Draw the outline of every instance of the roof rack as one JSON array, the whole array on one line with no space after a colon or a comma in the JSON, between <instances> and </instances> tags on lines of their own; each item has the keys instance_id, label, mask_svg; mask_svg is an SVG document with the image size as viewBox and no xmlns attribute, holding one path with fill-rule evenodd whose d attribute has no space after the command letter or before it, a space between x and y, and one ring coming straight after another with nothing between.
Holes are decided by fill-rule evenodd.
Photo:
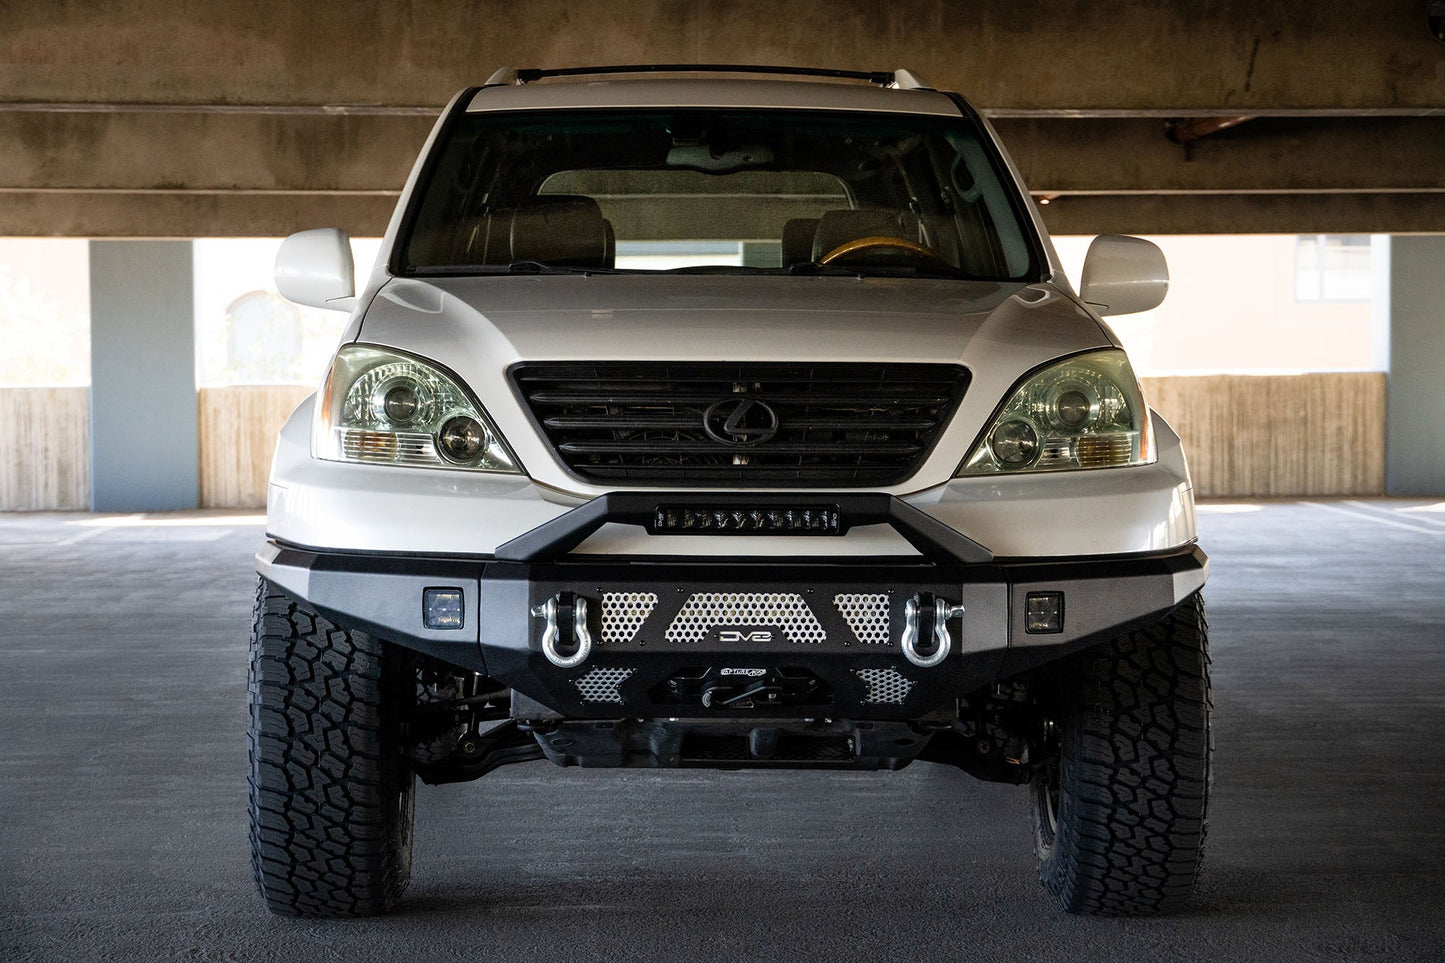
<instances>
[{"instance_id":1,"label":"roof rack","mask_svg":"<svg viewBox=\"0 0 1445 963\"><path fill-rule=\"evenodd\" d=\"M642 65L634 64L546 69L503 67L494 73L484 86L520 85L551 77L636 73L750 73L822 77L863 80L875 85L907 89L921 89L927 86L913 72L903 69L883 72L855 71L823 68L727 64L674 64Z\"/></svg>"}]
</instances>

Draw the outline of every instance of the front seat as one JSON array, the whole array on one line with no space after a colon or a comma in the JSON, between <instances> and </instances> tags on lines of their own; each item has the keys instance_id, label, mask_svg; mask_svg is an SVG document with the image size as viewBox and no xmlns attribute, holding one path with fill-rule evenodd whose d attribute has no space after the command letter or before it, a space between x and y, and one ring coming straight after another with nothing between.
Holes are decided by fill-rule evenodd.
<instances>
[{"instance_id":1,"label":"front seat","mask_svg":"<svg viewBox=\"0 0 1445 963\"><path fill-rule=\"evenodd\" d=\"M614 245L609 224L602 216L600 207L594 198L578 195L540 195L513 210L510 228L511 261L535 261L554 266L592 268L608 268L612 267Z\"/></svg>"}]
</instances>

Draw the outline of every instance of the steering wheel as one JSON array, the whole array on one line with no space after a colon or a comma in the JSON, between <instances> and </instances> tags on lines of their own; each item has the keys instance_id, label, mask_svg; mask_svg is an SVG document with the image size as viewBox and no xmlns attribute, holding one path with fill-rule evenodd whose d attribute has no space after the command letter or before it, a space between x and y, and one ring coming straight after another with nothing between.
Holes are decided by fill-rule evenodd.
<instances>
[{"instance_id":1,"label":"steering wheel","mask_svg":"<svg viewBox=\"0 0 1445 963\"><path fill-rule=\"evenodd\" d=\"M953 266L934 250L919 242L895 236L869 236L848 241L836 247L818 259L819 264L829 264L859 252L880 249L893 249L915 255L930 262L955 270Z\"/></svg>"}]
</instances>

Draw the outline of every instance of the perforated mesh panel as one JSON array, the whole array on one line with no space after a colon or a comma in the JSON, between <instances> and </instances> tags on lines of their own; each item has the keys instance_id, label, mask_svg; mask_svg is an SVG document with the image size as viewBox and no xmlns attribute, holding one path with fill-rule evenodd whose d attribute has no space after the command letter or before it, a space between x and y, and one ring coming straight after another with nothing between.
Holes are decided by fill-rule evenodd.
<instances>
[{"instance_id":1,"label":"perforated mesh panel","mask_svg":"<svg viewBox=\"0 0 1445 963\"><path fill-rule=\"evenodd\" d=\"M822 644L826 637L825 631L802 597L793 593L696 593L689 598L666 631L666 641L673 643L702 641L713 627L720 626L778 626L792 643Z\"/></svg>"},{"instance_id":2,"label":"perforated mesh panel","mask_svg":"<svg viewBox=\"0 0 1445 963\"><path fill-rule=\"evenodd\" d=\"M869 688L863 702L869 704L904 704L908 694L915 684L892 667L860 669L854 670Z\"/></svg>"},{"instance_id":3,"label":"perforated mesh panel","mask_svg":"<svg viewBox=\"0 0 1445 963\"><path fill-rule=\"evenodd\" d=\"M601 703L623 703L619 688L622 683L633 674L635 670L628 668L613 667L609 668L597 667L574 681L584 702Z\"/></svg>"},{"instance_id":4,"label":"perforated mesh panel","mask_svg":"<svg viewBox=\"0 0 1445 963\"><path fill-rule=\"evenodd\" d=\"M839 594L834 597L834 604L860 643L882 645L891 645L889 597L885 594Z\"/></svg>"},{"instance_id":5,"label":"perforated mesh panel","mask_svg":"<svg viewBox=\"0 0 1445 963\"><path fill-rule=\"evenodd\" d=\"M601 640L603 644L629 642L634 638L644 622L657 605L658 597L655 593L631 593L609 592L603 594L601 606L602 614Z\"/></svg>"}]
</instances>

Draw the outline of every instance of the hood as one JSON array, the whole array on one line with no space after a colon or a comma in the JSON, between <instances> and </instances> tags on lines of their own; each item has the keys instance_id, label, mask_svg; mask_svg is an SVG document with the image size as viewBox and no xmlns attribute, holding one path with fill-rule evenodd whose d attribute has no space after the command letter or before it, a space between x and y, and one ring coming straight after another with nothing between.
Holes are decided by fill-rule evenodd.
<instances>
[{"instance_id":1,"label":"hood","mask_svg":"<svg viewBox=\"0 0 1445 963\"><path fill-rule=\"evenodd\" d=\"M887 490L902 494L946 482L1007 391L1026 371L1060 356L1113 344L1104 329L1076 302L1050 285L890 278L581 274L577 275L518 275L390 280L367 307L356 340L403 350L439 362L460 376L475 393L534 480L583 496L605 491L568 475L536 432L506 379L506 368L520 360L737 361L876 361L958 363L970 369L972 380L958 412L929 459L911 481Z\"/></svg>"}]
</instances>

